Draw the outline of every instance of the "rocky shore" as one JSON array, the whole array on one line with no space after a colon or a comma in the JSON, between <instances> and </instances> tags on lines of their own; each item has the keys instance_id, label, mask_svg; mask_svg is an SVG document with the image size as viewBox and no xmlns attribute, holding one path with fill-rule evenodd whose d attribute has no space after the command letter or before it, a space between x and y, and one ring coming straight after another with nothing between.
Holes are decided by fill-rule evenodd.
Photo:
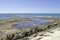
<instances>
[{"instance_id":1,"label":"rocky shore","mask_svg":"<svg viewBox=\"0 0 60 40\"><path fill-rule=\"evenodd\" d=\"M1 36L0 36L0 40L48 40L49 38L45 36L50 36L53 33L55 35L55 32L58 32L59 30L58 28L60 27L59 25L60 25L60 20L55 20L55 21L48 23L41 26L35 26L30 28L24 28L24 29L15 29L10 27L3 30L0 29L0 34ZM55 31L57 29L57 31ZM1 34L2 32L3 34ZM55 38L55 36L53 36ZM6 29L8 29L6 30ZM16 20L15 20L16 21ZM58 28L57 28L58 27ZM54 30L54 31L53 31ZM60 32L59 32L60 33ZM50 33L51 33L51 34Z\"/></svg>"}]
</instances>

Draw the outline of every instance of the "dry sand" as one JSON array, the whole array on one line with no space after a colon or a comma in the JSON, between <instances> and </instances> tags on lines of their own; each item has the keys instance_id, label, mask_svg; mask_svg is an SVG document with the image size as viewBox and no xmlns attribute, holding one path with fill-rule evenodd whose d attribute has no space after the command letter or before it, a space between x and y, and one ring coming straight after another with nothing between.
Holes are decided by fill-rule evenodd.
<instances>
[{"instance_id":1,"label":"dry sand","mask_svg":"<svg viewBox=\"0 0 60 40\"><path fill-rule=\"evenodd\" d=\"M56 28L56 29L51 30L53 31L48 31L42 35L43 36L36 34L39 36L33 37L32 37L28 40L60 40L60 28Z\"/></svg>"}]
</instances>

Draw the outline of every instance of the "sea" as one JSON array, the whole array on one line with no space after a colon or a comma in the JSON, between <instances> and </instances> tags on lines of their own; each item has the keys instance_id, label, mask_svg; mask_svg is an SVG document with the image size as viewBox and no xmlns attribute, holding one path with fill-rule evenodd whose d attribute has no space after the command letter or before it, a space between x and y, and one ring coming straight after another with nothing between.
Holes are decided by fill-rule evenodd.
<instances>
[{"instance_id":1,"label":"sea","mask_svg":"<svg viewBox=\"0 0 60 40\"><path fill-rule=\"evenodd\" d=\"M4 14L0 14L0 20L6 20L12 18L18 17L19 18L29 18L33 20L34 20L36 21L31 21L25 22L27 21L23 22L17 22L14 26L13 24L13 28L22 28L35 26L39 26L52 21L53 20L44 20L36 18L33 17L51 17L56 18L60 18L60 14L54 13L56 14L52 13L8 13L10 14L6 13Z\"/></svg>"},{"instance_id":2,"label":"sea","mask_svg":"<svg viewBox=\"0 0 60 40\"><path fill-rule=\"evenodd\" d=\"M6 19L10 17L51 17L60 18L60 14L58 13L0 13L0 20L2 20Z\"/></svg>"}]
</instances>

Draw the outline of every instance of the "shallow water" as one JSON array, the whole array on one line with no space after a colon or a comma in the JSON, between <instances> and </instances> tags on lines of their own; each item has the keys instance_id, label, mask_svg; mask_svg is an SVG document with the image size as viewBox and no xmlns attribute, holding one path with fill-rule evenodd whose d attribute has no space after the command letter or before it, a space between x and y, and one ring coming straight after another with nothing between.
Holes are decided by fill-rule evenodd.
<instances>
[{"instance_id":1,"label":"shallow water","mask_svg":"<svg viewBox=\"0 0 60 40\"><path fill-rule=\"evenodd\" d=\"M34 17L41 16L46 16L44 17L49 16L47 17L51 16L52 18L52 16L55 17L57 15L55 14L56 15L52 14L46 14L48 15L44 14L0 14L0 20L5 20L11 18L18 17L22 18L26 18L34 20L35 21L24 21L18 22L15 24L11 26L14 28L19 28L30 27L42 25L52 21L53 20L43 20L38 18L34 18ZM57 16L58 17L60 14ZM53 15L54 15L55 16L53 16Z\"/></svg>"},{"instance_id":2,"label":"shallow water","mask_svg":"<svg viewBox=\"0 0 60 40\"><path fill-rule=\"evenodd\" d=\"M39 19L41 20L36 19L35 21L35 18L33 19L34 21L24 21L18 22L12 26L14 27L12 28L19 28L17 29L22 28L31 27L35 26L39 26L47 23L53 21L51 20L45 20Z\"/></svg>"}]
</instances>

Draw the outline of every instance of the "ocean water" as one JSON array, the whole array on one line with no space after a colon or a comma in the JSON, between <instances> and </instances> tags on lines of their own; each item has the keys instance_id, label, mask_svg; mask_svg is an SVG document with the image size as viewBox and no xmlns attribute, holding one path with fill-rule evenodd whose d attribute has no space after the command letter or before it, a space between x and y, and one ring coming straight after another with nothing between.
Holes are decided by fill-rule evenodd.
<instances>
[{"instance_id":1,"label":"ocean water","mask_svg":"<svg viewBox=\"0 0 60 40\"><path fill-rule=\"evenodd\" d=\"M38 14L40 13L34 13L36 14L33 13L29 14L31 13L26 14L28 13L23 14L19 14L15 13L17 14L0 14L0 20L6 20L10 18L18 17L23 18L28 18L36 21L32 21L26 22L27 21L21 22L17 22L14 26L13 24L13 28L20 28L29 27L42 25L51 21L53 20L44 20L36 18L31 18L34 17L51 17L60 18L60 14L45 14L47 13L40 14L42 13Z\"/></svg>"},{"instance_id":2,"label":"ocean water","mask_svg":"<svg viewBox=\"0 0 60 40\"><path fill-rule=\"evenodd\" d=\"M17 13L13 14L15 13L12 13L6 14L8 13L4 14L0 14L0 20L4 20L15 17L25 18L36 17L51 17L60 18L60 14L55 13L57 14L50 13L52 14L47 13L49 14L45 13L22 13L24 14L20 13L21 14Z\"/></svg>"},{"instance_id":3,"label":"ocean water","mask_svg":"<svg viewBox=\"0 0 60 40\"><path fill-rule=\"evenodd\" d=\"M0 17L9 17L18 16L22 17L20 16L24 17L22 16L44 16L55 17L60 17L60 14L59 14L55 13L57 14L51 13L52 14L46 13L22 13L18 14L20 13L14 13L16 14L13 13L9 14L11 13L7 14L8 13L4 14L0 14Z\"/></svg>"},{"instance_id":4,"label":"ocean water","mask_svg":"<svg viewBox=\"0 0 60 40\"><path fill-rule=\"evenodd\" d=\"M38 17L53 17L60 18L60 14L55 13L57 14L50 13L52 14L47 13L49 14L45 13L22 13L24 14L20 13L21 14L17 13L19 14L15 13L16 14L13 13L9 14L11 13L7 14L8 13L4 14L0 14L0 20L5 19L7 19L13 17L29 17L33 16Z\"/></svg>"}]
</instances>

